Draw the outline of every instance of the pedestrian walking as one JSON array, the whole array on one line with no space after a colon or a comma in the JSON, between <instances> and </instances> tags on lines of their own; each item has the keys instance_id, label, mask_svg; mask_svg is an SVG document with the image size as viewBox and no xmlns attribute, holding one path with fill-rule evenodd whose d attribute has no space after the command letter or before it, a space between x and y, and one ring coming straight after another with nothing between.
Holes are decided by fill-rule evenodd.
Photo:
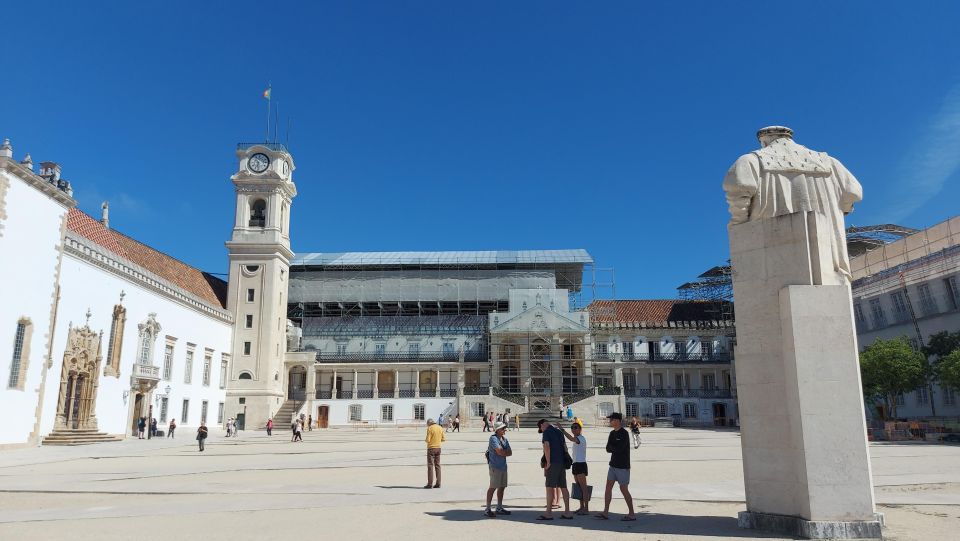
<instances>
[{"instance_id":1,"label":"pedestrian walking","mask_svg":"<svg viewBox=\"0 0 960 541\"><path fill-rule=\"evenodd\" d=\"M303 425L303 421L298 419L295 424L294 429L294 437L293 441L297 441L302 442L302 437Z\"/></svg>"},{"instance_id":2,"label":"pedestrian walking","mask_svg":"<svg viewBox=\"0 0 960 541\"><path fill-rule=\"evenodd\" d=\"M571 432L567 432L560 424L555 425L563 433L566 438L572 442L573 460L571 472L575 481L575 489L579 486L580 498L580 508L575 513L579 515L585 515L589 514L589 506L590 492L587 483L588 468L586 456L587 446L587 440L582 434L582 426L574 421L570 428ZM576 497L576 490L574 490L574 497Z\"/></svg>"},{"instance_id":3,"label":"pedestrian walking","mask_svg":"<svg viewBox=\"0 0 960 541\"><path fill-rule=\"evenodd\" d=\"M545 512L536 519L543 521L553 520L552 510L556 497L557 491L561 492L564 503L564 511L561 515L561 519L572 519L569 506L569 494L566 478L566 459L568 455L563 433L557 428L552 425L545 419L540 419L538 423L538 432L542 434L543 457L540 463L544 471L546 492L546 503Z\"/></svg>"},{"instance_id":4,"label":"pedestrian walking","mask_svg":"<svg viewBox=\"0 0 960 541\"><path fill-rule=\"evenodd\" d=\"M313 425L312 414L308 416L308 424L307 422L308 430L311 431L312 431L313 427Z\"/></svg>"},{"instance_id":5,"label":"pedestrian walking","mask_svg":"<svg viewBox=\"0 0 960 541\"><path fill-rule=\"evenodd\" d=\"M266 424L266 431L268 436L272 436L273 423L272 418L268 419L268 420Z\"/></svg>"},{"instance_id":6,"label":"pedestrian walking","mask_svg":"<svg viewBox=\"0 0 960 541\"><path fill-rule=\"evenodd\" d=\"M232 426L232 418L228 418L225 424L225 426L226 432L225 437L229 438L231 436Z\"/></svg>"},{"instance_id":7,"label":"pedestrian walking","mask_svg":"<svg viewBox=\"0 0 960 541\"><path fill-rule=\"evenodd\" d=\"M156 437L158 429L158 423L156 418L152 418L151 420L150 427L150 431L151 437Z\"/></svg>"},{"instance_id":8,"label":"pedestrian walking","mask_svg":"<svg viewBox=\"0 0 960 541\"><path fill-rule=\"evenodd\" d=\"M456 432L460 432L460 419L458 415L457 415L454 420L453 427L453 431Z\"/></svg>"},{"instance_id":9,"label":"pedestrian walking","mask_svg":"<svg viewBox=\"0 0 960 541\"><path fill-rule=\"evenodd\" d=\"M295 442L296 436L297 428L299 421L294 416L294 418L291 423L291 442Z\"/></svg>"},{"instance_id":10,"label":"pedestrian walking","mask_svg":"<svg viewBox=\"0 0 960 541\"><path fill-rule=\"evenodd\" d=\"M485 516L494 518L498 515L511 515L511 512L503 508L503 501L504 491L508 483L507 457L512 456L512 450L505 434L508 425L501 423L494 426L494 433L488 441L488 448L485 454L488 464L490 482L486 495L486 507ZM495 492L497 496L497 505L495 511L491 509L492 498Z\"/></svg>"},{"instance_id":11,"label":"pedestrian walking","mask_svg":"<svg viewBox=\"0 0 960 541\"><path fill-rule=\"evenodd\" d=\"M144 439L144 435L146 426L146 418L141 416L138 420L137 426L138 428L138 439Z\"/></svg>"},{"instance_id":12,"label":"pedestrian walking","mask_svg":"<svg viewBox=\"0 0 960 541\"><path fill-rule=\"evenodd\" d=\"M520 430L520 415L518 412L515 416L514 421L514 429L518 431Z\"/></svg>"},{"instance_id":13,"label":"pedestrian walking","mask_svg":"<svg viewBox=\"0 0 960 541\"><path fill-rule=\"evenodd\" d=\"M635 450L641 445L640 432L640 424L636 416L633 416L629 424L630 429L633 443Z\"/></svg>"},{"instance_id":14,"label":"pedestrian walking","mask_svg":"<svg viewBox=\"0 0 960 541\"><path fill-rule=\"evenodd\" d=\"M444 417L442 413L438 416L436 423L440 426L444 426Z\"/></svg>"},{"instance_id":15,"label":"pedestrian walking","mask_svg":"<svg viewBox=\"0 0 960 541\"><path fill-rule=\"evenodd\" d=\"M483 417L483 432L488 432L490 427L489 422L489 414L484 412Z\"/></svg>"},{"instance_id":16,"label":"pedestrian walking","mask_svg":"<svg viewBox=\"0 0 960 541\"><path fill-rule=\"evenodd\" d=\"M606 451L611 454L608 471L604 497L604 512L595 516L599 519L607 520L609 516L609 509L612 498L612 490L615 483L620 485L620 490L627 504L629 513L620 520L625 521L636 521L634 511L633 500L628 488L630 480L630 439L622 424L622 414L613 411L608 417L611 430L606 447Z\"/></svg>"},{"instance_id":17,"label":"pedestrian walking","mask_svg":"<svg viewBox=\"0 0 960 541\"><path fill-rule=\"evenodd\" d=\"M196 438L198 442L200 452L204 452L204 447L205 441L208 436L208 430L204 422L202 420L201 423L197 430L197 434Z\"/></svg>"},{"instance_id":18,"label":"pedestrian walking","mask_svg":"<svg viewBox=\"0 0 960 541\"><path fill-rule=\"evenodd\" d=\"M573 412L572 407L568 406L566 410L566 417L568 421L572 421L573 417Z\"/></svg>"},{"instance_id":19,"label":"pedestrian walking","mask_svg":"<svg viewBox=\"0 0 960 541\"><path fill-rule=\"evenodd\" d=\"M428 483L423 487L426 489L437 488L441 488L441 467L440 462L441 448L442 444L445 440L445 434L441 427L435 423L434 419L428 419L427 424L427 428L425 440L427 449L427 463ZM435 484L434 481L434 471L435 473Z\"/></svg>"},{"instance_id":20,"label":"pedestrian walking","mask_svg":"<svg viewBox=\"0 0 960 541\"><path fill-rule=\"evenodd\" d=\"M168 432L167 437L170 438L174 438L174 433L177 426L175 421L172 417L168 426Z\"/></svg>"}]
</instances>

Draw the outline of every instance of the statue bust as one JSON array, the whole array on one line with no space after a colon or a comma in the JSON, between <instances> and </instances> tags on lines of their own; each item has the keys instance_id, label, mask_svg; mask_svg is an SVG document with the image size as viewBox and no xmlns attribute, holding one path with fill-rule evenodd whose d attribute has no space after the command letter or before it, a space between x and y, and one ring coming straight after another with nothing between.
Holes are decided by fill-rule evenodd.
<instances>
[{"instance_id":1,"label":"statue bust","mask_svg":"<svg viewBox=\"0 0 960 541\"><path fill-rule=\"evenodd\" d=\"M822 152L813 151L793 141L793 129L781 126L769 126L756 133L762 148L744 155L737 159L726 175L723 184L731 216L730 226L750 221L762 220L793 213L814 212L825 216L834 229L831 238L834 269L849 280L851 276L845 238L844 215L852 211L854 204L862 199L862 187L854 176L837 160Z\"/></svg>"}]
</instances>

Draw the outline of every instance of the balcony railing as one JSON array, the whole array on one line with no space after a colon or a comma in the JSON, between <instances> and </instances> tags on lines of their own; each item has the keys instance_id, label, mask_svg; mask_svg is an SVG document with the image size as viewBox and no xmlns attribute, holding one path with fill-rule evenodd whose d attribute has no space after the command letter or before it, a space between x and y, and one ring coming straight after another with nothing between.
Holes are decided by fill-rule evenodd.
<instances>
[{"instance_id":1,"label":"balcony railing","mask_svg":"<svg viewBox=\"0 0 960 541\"><path fill-rule=\"evenodd\" d=\"M133 376L139 379L160 380L160 367L158 366L139 364L133 364Z\"/></svg>"},{"instance_id":2,"label":"balcony railing","mask_svg":"<svg viewBox=\"0 0 960 541\"><path fill-rule=\"evenodd\" d=\"M490 386L466 386L464 389L464 395L474 395L472 396L481 395L488 395L490 390Z\"/></svg>"},{"instance_id":3,"label":"balcony railing","mask_svg":"<svg viewBox=\"0 0 960 541\"><path fill-rule=\"evenodd\" d=\"M661 389L639 388L626 388L624 394L629 397L646 398L732 398L732 391L729 389Z\"/></svg>"},{"instance_id":4,"label":"balcony railing","mask_svg":"<svg viewBox=\"0 0 960 541\"><path fill-rule=\"evenodd\" d=\"M443 386L440 390L440 397L457 397L457 391L456 386Z\"/></svg>"},{"instance_id":5,"label":"balcony railing","mask_svg":"<svg viewBox=\"0 0 960 541\"><path fill-rule=\"evenodd\" d=\"M335 363L393 363L408 362L412 363L423 362L458 362L461 355L457 352L423 352L419 353L405 352L386 352L382 353L360 352L335 353L325 352L316 352L316 362ZM488 361L485 352L466 352L464 356L465 361Z\"/></svg>"},{"instance_id":6,"label":"balcony railing","mask_svg":"<svg viewBox=\"0 0 960 541\"><path fill-rule=\"evenodd\" d=\"M437 393L436 389L422 388L420 390L420 397L436 397Z\"/></svg>"},{"instance_id":7,"label":"balcony railing","mask_svg":"<svg viewBox=\"0 0 960 541\"><path fill-rule=\"evenodd\" d=\"M708 362L727 363L731 361L730 352L696 353L679 352L667 353L654 352L652 353L594 353L593 360L604 360L630 362L671 362L678 363L701 362Z\"/></svg>"}]
</instances>

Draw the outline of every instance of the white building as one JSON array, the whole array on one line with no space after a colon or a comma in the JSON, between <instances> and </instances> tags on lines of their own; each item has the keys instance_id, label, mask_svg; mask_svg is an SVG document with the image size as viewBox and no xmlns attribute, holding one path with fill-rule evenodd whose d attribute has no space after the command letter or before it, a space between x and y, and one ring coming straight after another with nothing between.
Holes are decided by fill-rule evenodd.
<instances>
[{"instance_id":1,"label":"white building","mask_svg":"<svg viewBox=\"0 0 960 541\"><path fill-rule=\"evenodd\" d=\"M173 417L186 432L204 420L212 425L222 423L226 378L229 369L233 318L225 308L226 283L109 228L106 210L101 222L75 209L57 165L46 161L37 176L28 163L15 163L7 143L0 155L0 256L5 261L28 261L29 266L4 265L0 275L5 303L0 315L0 333L0 351L13 353L0 356L6 381L0 388L0 405L6 411L31 411L34 415L12 416L0 428L0 444L14 445L105 440L134 433L138 417L156 418L162 430Z\"/></svg>"}]
</instances>

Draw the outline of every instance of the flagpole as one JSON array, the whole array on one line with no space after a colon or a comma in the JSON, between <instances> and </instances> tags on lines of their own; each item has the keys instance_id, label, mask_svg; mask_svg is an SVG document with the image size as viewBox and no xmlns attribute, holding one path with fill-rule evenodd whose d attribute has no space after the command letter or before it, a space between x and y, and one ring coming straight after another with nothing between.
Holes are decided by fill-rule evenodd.
<instances>
[{"instance_id":1,"label":"flagpole","mask_svg":"<svg viewBox=\"0 0 960 541\"><path fill-rule=\"evenodd\" d=\"M270 127L271 103L272 85L268 83L268 88L266 93L267 103L266 131L265 142L269 143Z\"/></svg>"},{"instance_id":2,"label":"flagpole","mask_svg":"<svg viewBox=\"0 0 960 541\"><path fill-rule=\"evenodd\" d=\"M274 132L274 138L273 142L277 144L278 133L279 111L279 101L275 105L275 109Z\"/></svg>"}]
</instances>

